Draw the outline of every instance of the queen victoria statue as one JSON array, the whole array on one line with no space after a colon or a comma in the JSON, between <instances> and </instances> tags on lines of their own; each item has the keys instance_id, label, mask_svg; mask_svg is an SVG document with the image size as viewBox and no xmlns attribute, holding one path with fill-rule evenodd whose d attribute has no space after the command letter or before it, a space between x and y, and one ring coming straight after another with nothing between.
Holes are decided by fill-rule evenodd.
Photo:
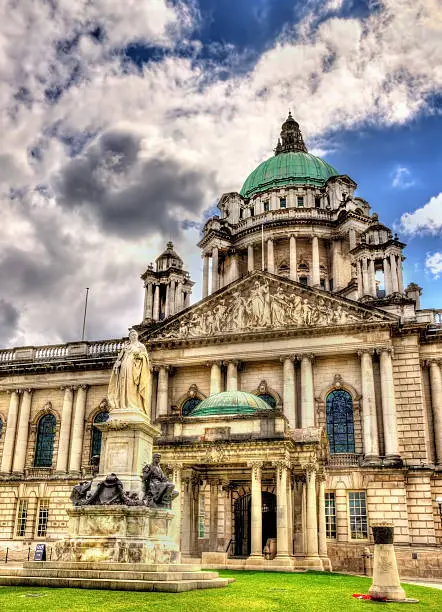
<instances>
[{"instance_id":1,"label":"queen victoria statue","mask_svg":"<svg viewBox=\"0 0 442 612\"><path fill-rule=\"evenodd\" d=\"M138 332L132 328L129 332L129 339L121 351L114 365L109 385L108 394L109 402L112 410L132 411L141 411L149 416L148 397L148 388L150 383L149 358L146 348L138 339Z\"/></svg>"}]
</instances>

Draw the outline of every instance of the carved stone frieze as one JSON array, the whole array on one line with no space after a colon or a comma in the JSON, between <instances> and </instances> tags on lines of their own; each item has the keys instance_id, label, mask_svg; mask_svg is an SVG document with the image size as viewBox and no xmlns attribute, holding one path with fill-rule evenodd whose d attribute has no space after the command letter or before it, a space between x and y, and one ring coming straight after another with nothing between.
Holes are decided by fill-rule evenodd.
<instances>
[{"instance_id":1,"label":"carved stone frieze","mask_svg":"<svg viewBox=\"0 0 442 612\"><path fill-rule=\"evenodd\" d=\"M220 335L242 332L255 332L260 330L284 328L322 327L369 322L379 322L391 320L388 315L374 310L364 308L357 304L353 305L333 296L321 295L309 288L296 285L292 282L270 278L263 273L255 273L248 278L237 283L233 287L195 307L185 314L167 323L151 336L151 340L160 339L187 339Z\"/></svg>"}]
</instances>

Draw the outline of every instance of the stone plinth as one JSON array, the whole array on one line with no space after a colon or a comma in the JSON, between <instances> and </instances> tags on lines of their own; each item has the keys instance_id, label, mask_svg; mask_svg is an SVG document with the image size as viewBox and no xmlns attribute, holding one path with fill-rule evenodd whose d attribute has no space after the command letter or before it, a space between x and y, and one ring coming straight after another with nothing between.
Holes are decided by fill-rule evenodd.
<instances>
[{"instance_id":1,"label":"stone plinth","mask_svg":"<svg viewBox=\"0 0 442 612\"><path fill-rule=\"evenodd\" d=\"M67 510L69 517L69 537L56 543L55 548L56 560L61 561L159 564L171 564L178 563L180 559L179 547L168 534L168 529L173 516L172 510L164 509L155 509L139 506L125 506L121 505L105 506L77 506Z\"/></svg>"},{"instance_id":2,"label":"stone plinth","mask_svg":"<svg viewBox=\"0 0 442 612\"><path fill-rule=\"evenodd\" d=\"M386 521L374 523L372 527L375 544L374 550L373 581L368 593L375 600L381 600L404 601L406 598L405 591L401 588L393 542L393 536L394 534L393 523Z\"/></svg>"},{"instance_id":3,"label":"stone plinth","mask_svg":"<svg viewBox=\"0 0 442 612\"><path fill-rule=\"evenodd\" d=\"M102 432L102 450L98 480L105 478L108 473L116 473L123 484L125 490L142 494L141 476L143 467L152 461L152 450L154 438L160 434L160 430L152 425L145 414L139 413L135 415L131 412L114 410L109 421L97 425Z\"/></svg>"}]
</instances>

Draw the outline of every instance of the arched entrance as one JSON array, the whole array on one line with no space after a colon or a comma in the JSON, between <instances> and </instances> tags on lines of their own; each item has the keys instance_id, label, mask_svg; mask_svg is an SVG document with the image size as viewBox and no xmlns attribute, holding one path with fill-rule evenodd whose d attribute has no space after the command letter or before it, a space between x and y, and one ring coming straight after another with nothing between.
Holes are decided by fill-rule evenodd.
<instances>
[{"instance_id":1,"label":"arched entrance","mask_svg":"<svg viewBox=\"0 0 442 612\"><path fill-rule=\"evenodd\" d=\"M251 550L251 495L247 494L237 499L234 504L234 518L235 538L234 555L240 557L250 556ZM263 491L262 494L262 550L264 547L268 538L276 538L276 495Z\"/></svg>"}]
</instances>

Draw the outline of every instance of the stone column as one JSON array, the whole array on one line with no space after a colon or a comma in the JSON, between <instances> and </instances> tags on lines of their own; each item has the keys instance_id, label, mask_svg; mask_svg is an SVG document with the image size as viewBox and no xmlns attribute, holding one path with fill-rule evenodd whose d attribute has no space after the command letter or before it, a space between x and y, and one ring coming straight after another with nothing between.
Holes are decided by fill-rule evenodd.
<instances>
[{"instance_id":1,"label":"stone column","mask_svg":"<svg viewBox=\"0 0 442 612\"><path fill-rule=\"evenodd\" d=\"M361 265L362 267L362 263L360 260L356 261L357 276L358 292L358 298L362 297L364 293L363 283L362 270Z\"/></svg>"},{"instance_id":2,"label":"stone column","mask_svg":"<svg viewBox=\"0 0 442 612\"><path fill-rule=\"evenodd\" d=\"M320 287L320 278L319 255L319 240L317 236L313 236L312 239L312 287Z\"/></svg>"},{"instance_id":3,"label":"stone column","mask_svg":"<svg viewBox=\"0 0 442 612\"><path fill-rule=\"evenodd\" d=\"M32 389L28 389L23 392L23 397L21 402L17 434L16 438L15 451L13 459L13 465L12 472L23 473L26 459L29 425L31 409L32 395Z\"/></svg>"},{"instance_id":4,"label":"stone column","mask_svg":"<svg viewBox=\"0 0 442 612\"><path fill-rule=\"evenodd\" d=\"M397 269L396 257L392 252L390 255L391 283L392 285L392 292L396 294L399 290L398 278Z\"/></svg>"},{"instance_id":5,"label":"stone column","mask_svg":"<svg viewBox=\"0 0 442 612\"><path fill-rule=\"evenodd\" d=\"M211 368L210 379L210 395L222 392L222 376L221 367L222 363L217 361L210 364Z\"/></svg>"},{"instance_id":6,"label":"stone column","mask_svg":"<svg viewBox=\"0 0 442 612\"><path fill-rule=\"evenodd\" d=\"M262 558L262 552L263 548L262 543L262 498L261 487L262 467L263 463L259 461L255 461L248 464L251 469L251 556Z\"/></svg>"},{"instance_id":7,"label":"stone column","mask_svg":"<svg viewBox=\"0 0 442 612\"><path fill-rule=\"evenodd\" d=\"M432 404L433 422L436 456L438 465L442 465L442 380L440 366L438 361L433 359L428 361L430 373L431 399Z\"/></svg>"},{"instance_id":8,"label":"stone column","mask_svg":"<svg viewBox=\"0 0 442 612\"><path fill-rule=\"evenodd\" d=\"M20 396L20 390L12 390L11 394L7 419L7 424L4 442L1 466L0 471L3 473L9 473L11 472L14 453L14 447L16 435L18 417Z\"/></svg>"},{"instance_id":9,"label":"stone column","mask_svg":"<svg viewBox=\"0 0 442 612\"><path fill-rule=\"evenodd\" d=\"M391 294L392 292L391 273L389 260L386 256L383 260L384 282L385 295L387 296Z\"/></svg>"},{"instance_id":10,"label":"stone column","mask_svg":"<svg viewBox=\"0 0 442 612\"><path fill-rule=\"evenodd\" d=\"M248 272L252 272L254 269L254 249L253 245L248 245L247 256L247 260Z\"/></svg>"},{"instance_id":11,"label":"stone column","mask_svg":"<svg viewBox=\"0 0 442 612\"><path fill-rule=\"evenodd\" d=\"M291 234L289 243L290 263L290 279L296 281L297 279L297 262L296 241L296 237Z\"/></svg>"},{"instance_id":12,"label":"stone column","mask_svg":"<svg viewBox=\"0 0 442 612\"><path fill-rule=\"evenodd\" d=\"M236 251L231 254L231 269L230 278L229 282L233 282L239 278L239 269L238 254Z\"/></svg>"},{"instance_id":13,"label":"stone column","mask_svg":"<svg viewBox=\"0 0 442 612\"><path fill-rule=\"evenodd\" d=\"M379 455L378 434L376 404L375 391L372 356L375 350L370 349L366 349L358 352L361 362L362 400L362 414L363 436L364 465L377 465L379 462Z\"/></svg>"},{"instance_id":14,"label":"stone column","mask_svg":"<svg viewBox=\"0 0 442 612\"><path fill-rule=\"evenodd\" d=\"M319 473L317 477L318 483L318 551L320 557L327 557L326 523L325 510L325 489L326 477L324 473Z\"/></svg>"},{"instance_id":15,"label":"stone column","mask_svg":"<svg viewBox=\"0 0 442 612\"><path fill-rule=\"evenodd\" d=\"M191 557L193 545L193 531L192 527L194 519L193 480L192 475L183 480L183 515L182 513L183 521L182 528L181 549L183 556Z\"/></svg>"},{"instance_id":16,"label":"stone column","mask_svg":"<svg viewBox=\"0 0 442 612\"><path fill-rule=\"evenodd\" d=\"M60 429L58 451L56 470L58 472L66 472L68 467L68 458L71 426L73 407L74 390L72 386L68 386L64 388L64 395L62 409Z\"/></svg>"},{"instance_id":17,"label":"stone column","mask_svg":"<svg viewBox=\"0 0 442 612\"><path fill-rule=\"evenodd\" d=\"M76 394L75 407L72 431L69 467L69 472L81 472L81 464L84 433L84 425L88 385L82 385L78 387Z\"/></svg>"},{"instance_id":18,"label":"stone column","mask_svg":"<svg viewBox=\"0 0 442 612\"><path fill-rule=\"evenodd\" d=\"M293 522L294 524L293 515L293 477L291 472L289 471L287 483L287 529L288 547L288 551L289 555L293 555Z\"/></svg>"},{"instance_id":19,"label":"stone column","mask_svg":"<svg viewBox=\"0 0 442 612\"><path fill-rule=\"evenodd\" d=\"M232 360L227 362L227 380L226 391L238 391L238 360Z\"/></svg>"},{"instance_id":20,"label":"stone column","mask_svg":"<svg viewBox=\"0 0 442 612\"><path fill-rule=\"evenodd\" d=\"M146 407L149 420L152 421L154 420L153 407L152 402L153 398L154 380L154 373L153 368L154 367L150 366L149 373L148 386L146 392Z\"/></svg>"},{"instance_id":21,"label":"stone column","mask_svg":"<svg viewBox=\"0 0 442 612\"><path fill-rule=\"evenodd\" d=\"M154 292L153 311L153 318L156 322L157 321L159 320L160 312L160 285L155 283L154 288Z\"/></svg>"},{"instance_id":22,"label":"stone column","mask_svg":"<svg viewBox=\"0 0 442 612\"><path fill-rule=\"evenodd\" d=\"M209 550L215 552L217 551L218 547L218 480L209 480L210 496L210 505L209 528Z\"/></svg>"},{"instance_id":23,"label":"stone column","mask_svg":"<svg viewBox=\"0 0 442 612\"><path fill-rule=\"evenodd\" d=\"M179 496L172 500L171 509L174 514L171 523L170 534L181 550L181 503L182 499L181 486L181 480L183 465L181 464L173 464L172 481L175 485L175 489L179 492Z\"/></svg>"},{"instance_id":24,"label":"stone column","mask_svg":"<svg viewBox=\"0 0 442 612\"><path fill-rule=\"evenodd\" d=\"M304 543L304 535L305 527L304 516L305 478L304 474L296 474L294 479L293 496L293 517L294 521L293 526L293 538L294 552L295 556L303 555L305 550Z\"/></svg>"},{"instance_id":25,"label":"stone column","mask_svg":"<svg viewBox=\"0 0 442 612\"><path fill-rule=\"evenodd\" d=\"M288 539L287 494L287 479L288 465L283 461L279 461L276 465L277 502L277 559L280 561L289 560Z\"/></svg>"},{"instance_id":26,"label":"stone column","mask_svg":"<svg viewBox=\"0 0 442 612\"><path fill-rule=\"evenodd\" d=\"M306 529L306 554L307 558L313 558L318 557L318 534L316 488L316 466L312 464L307 466L306 471L307 504Z\"/></svg>"},{"instance_id":27,"label":"stone column","mask_svg":"<svg viewBox=\"0 0 442 612\"><path fill-rule=\"evenodd\" d=\"M341 248L342 244L340 240L332 240L332 267L333 289L335 291L341 289L341 281L340 277L341 275L342 259Z\"/></svg>"},{"instance_id":28,"label":"stone column","mask_svg":"<svg viewBox=\"0 0 442 612\"><path fill-rule=\"evenodd\" d=\"M150 281L149 280L145 286L145 296L144 315L144 319L152 319L153 299L152 282Z\"/></svg>"},{"instance_id":29,"label":"stone column","mask_svg":"<svg viewBox=\"0 0 442 612\"><path fill-rule=\"evenodd\" d=\"M274 258L274 249L273 238L272 240L271 238L267 240L267 271L271 273L275 273Z\"/></svg>"},{"instance_id":30,"label":"stone column","mask_svg":"<svg viewBox=\"0 0 442 612\"><path fill-rule=\"evenodd\" d=\"M159 368L158 378L157 395L157 417L167 416L168 412L168 393L169 379L169 365L160 365Z\"/></svg>"},{"instance_id":31,"label":"stone column","mask_svg":"<svg viewBox=\"0 0 442 612\"><path fill-rule=\"evenodd\" d=\"M362 277L363 291L362 295L369 295L369 290L368 273L367 258L364 257L362 260Z\"/></svg>"},{"instance_id":32,"label":"stone column","mask_svg":"<svg viewBox=\"0 0 442 612\"><path fill-rule=\"evenodd\" d=\"M402 261L402 257L400 254L397 259L397 265L398 285L398 289L400 293L404 293L403 269Z\"/></svg>"},{"instance_id":33,"label":"stone column","mask_svg":"<svg viewBox=\"0 0 442 612\"><path fill-rule=\"evenodd\" d=\"M375 262L373 258L368 259L368 265L369 287L369 291L371 296L376 298L377 294L376 289L375 266Z\"/></svg>"},{"instance_id":34,"label":"stone column","mask_svg":"<svg viewBox=\"0 0 442 612\"><path fill-rule=\"evenodd\" d=\"M208 296L209 280L209 257L206 253L203 257L203 278L202 297L204 298Z\"/></svg>"},{"instance_id":35,"label":"stone column","mask_svg":"<svg viewBox=\"0 0 442 612\"><path fill-rule=\"evenodd\" d=\"M313 367L312 367L314 356L313 354L302 354L297 356L297 358L301 363L300 369L301 373L301 422L302 428L311 427L315 427L314 402L313 375Z\"/></svg>"},{"instance_id":36,"label":"stone column","mask_svg":"<svg viewBox=\"0 0 442 612\"><path fill-rule=\"evenodd\" d=\"M219 277L218 273L219 257L218 247L213 247L212 252L212 269L211 290L211 294L217 291L219 287Z\"/></svg>"},{"instance_id":37,"label":"stone column","mask_svg":"<svg viewBox=\"0 0 442 612\"><path fill-rule=\"evenodd\" d=\"M294 359L292 355L289 355L281 358L283 365L283 403L284 413L288 420L291 428L296 429L296 393L295 378Z\"/></svg>"},{"instance_id":38,"label":"stone column","mask_svg":"<svg viewBox=\"0 0 442 612\"><path fill-rule=\"evenodd\" d=\"M383 420L384 430L385 455L384 466L389 467L394 467L402 465L399 452L398 443L397 427L396 408L393 377L392 358L392 349L388 347L379 349L380 357L380 370Z\"/></svg>"},{"instance_id":39,"label":"stone column","mask_svg":"<svg viewBox=\"0 0 442 612\"><path fill-rule=\"evenodd\" d=\"M166 285L166 292L165 309L164 318L168 318L171 313L170 307L171 303L171 289L170 280Z\"/></svg>"}]
</instances>

